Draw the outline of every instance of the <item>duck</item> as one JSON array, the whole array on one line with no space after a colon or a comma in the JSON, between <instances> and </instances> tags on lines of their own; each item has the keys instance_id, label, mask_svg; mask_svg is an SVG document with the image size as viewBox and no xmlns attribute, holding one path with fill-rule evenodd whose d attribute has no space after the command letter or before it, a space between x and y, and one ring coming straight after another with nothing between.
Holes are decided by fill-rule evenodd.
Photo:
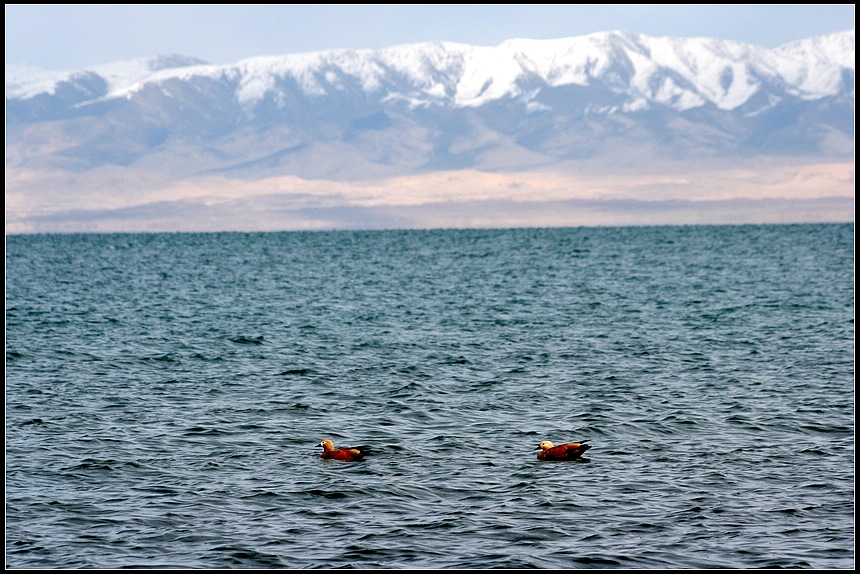
<instances>
[{"instance_id":1,"label":"duck","mask_svg":"<svg viewBox=\"0 0 860 574\"><path fill-rule=\"evenodd\" d=\"M545 440L540 442L534 450L541 450L537 455L538 460L559 461L566 461L580 459L585 452L592 447L586 444L587 440L571 443L567 443L556 446L555 447L551 441Z\"/></svg>"},{"instance_id":2,"label":"duck","mask_svg":"<svg viewBox=\"0 0 860 574\"><path fill-rule=\"evenodd\" d=\"M327 459L332 459L346 461L354 461L358 462L363 461L365 456L371 451L369 446L346 447L335 449L332 441L328 439L322 439L316 446L324 448L320 458Z\"/></svg>"}]
</instances>

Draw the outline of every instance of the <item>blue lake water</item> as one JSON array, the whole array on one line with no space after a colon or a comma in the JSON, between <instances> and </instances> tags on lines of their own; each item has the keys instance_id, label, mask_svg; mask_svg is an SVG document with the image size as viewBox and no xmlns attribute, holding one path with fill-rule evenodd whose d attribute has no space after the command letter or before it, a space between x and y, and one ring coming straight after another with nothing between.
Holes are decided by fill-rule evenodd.
<instances>
[{"instance_id":1,"label":"blue lake water","mask_svg":"<svg viewBox=\"0 0 860 574\"><path fill-rule=\"evenodd\" d=\"M33 235L6 237L6 566L13 568L854 568L854 225L834 224L602 228L275 233ZM588 439L593 446L582 462L541 462L533 449L544 439L557 443ZM316 444L327 437L337 446L370 445L374 451L363 464L322 460Z\"/></svg>"}]
</instances>

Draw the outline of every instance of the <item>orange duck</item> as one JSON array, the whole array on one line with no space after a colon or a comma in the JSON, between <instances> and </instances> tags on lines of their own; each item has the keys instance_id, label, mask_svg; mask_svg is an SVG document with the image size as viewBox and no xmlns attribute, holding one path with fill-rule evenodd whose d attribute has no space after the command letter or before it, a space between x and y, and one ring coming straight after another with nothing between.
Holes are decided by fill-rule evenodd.
<instances>
[{"instance_id":1,"label":"orange duck","mask_svg":"<svg viewBox=\"0 0 860 574\"><path fill-rule=\"evenodd\" d=\"M548 439L540 442L534 450L542 450L537 455L538 460L559 461L566 461L579 459L592 446L584 443L588 441L584 441L577 443L568 443L555 446Z\"/></svg>"},{"instance_id":2,"label":"orange duck","mask_svg":"<svg viewBox=\"0 0 860 574\"><path fill-rule=\"evenodd\" d=\"M324 449L320 457L326 459L332 459L346 461L363 461L364 457L369 454L370 446L347 447L335 449L332 440L325 439L320 441L316 446L320 446Z\"/></svg>"}]
</instances>

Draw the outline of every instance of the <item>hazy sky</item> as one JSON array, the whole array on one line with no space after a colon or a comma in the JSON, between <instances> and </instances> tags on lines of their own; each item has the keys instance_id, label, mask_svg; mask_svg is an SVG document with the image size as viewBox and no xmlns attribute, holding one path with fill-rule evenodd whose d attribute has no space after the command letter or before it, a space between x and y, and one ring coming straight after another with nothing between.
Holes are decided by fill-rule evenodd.
<instances>
[{"instance_id":1,"label":"hazy sky","mask_svg":"<svg viewBox=\"0 0 860 574\"><path fill-rule=\"evenodd\" d=\"M792 41L854 28L854 4L819 5L463 5L74 5L6 4L6 63L27 63L50 69L73 69L127 59L165 54L179 54L197 57L214 64L230 64L248 57L340 48L378 48L423 41L452 41L492 47L509 38L558 38L611 30L624 30L657 36L706 36L736 40L771 47Z\"/></svg>"}]
</instances>

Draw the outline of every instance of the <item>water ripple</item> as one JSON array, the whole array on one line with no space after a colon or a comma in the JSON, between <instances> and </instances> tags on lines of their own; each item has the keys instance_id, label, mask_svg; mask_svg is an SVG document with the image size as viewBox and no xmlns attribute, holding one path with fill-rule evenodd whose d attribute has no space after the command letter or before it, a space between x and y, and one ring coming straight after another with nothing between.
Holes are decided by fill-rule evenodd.
<instances>
[{"instance_id":1,"label":"water ripple","mask_svg":"<svg viewBox=\"0 0 860 574\"><path fill-rule=\"evenodd\" d=\"M854 568L853 331L853 225L478 230L241 234L7 236L7 566L13 568L548 568L557 569ZM570 463L538 462L534 448L540 440L591 441L587 459ZM317 442L327 437L340 446L371 444L374 454L359 464L321 459Z\"/></svg>"}]
</instances>

